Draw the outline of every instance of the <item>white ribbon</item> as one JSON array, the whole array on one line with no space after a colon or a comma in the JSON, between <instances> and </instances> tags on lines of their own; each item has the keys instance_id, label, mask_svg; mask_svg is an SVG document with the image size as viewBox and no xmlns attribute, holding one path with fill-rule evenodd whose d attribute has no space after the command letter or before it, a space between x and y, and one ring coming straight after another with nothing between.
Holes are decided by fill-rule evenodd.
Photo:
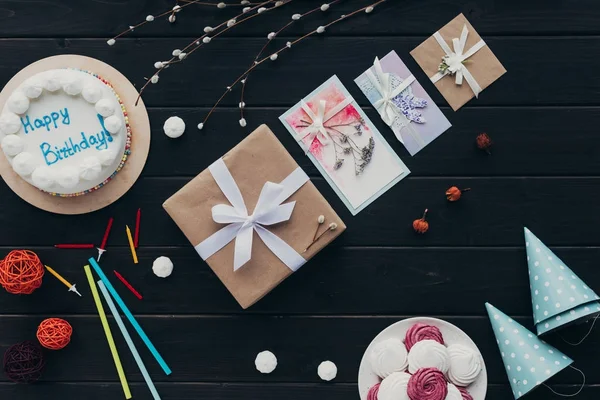
<instances>
[{"instance_id":1,"label":"white ribbon","mask_svg":"<svg viewBox=\"0 0 600 400\"><path fill-rule=\"evenodd\" d=\"M333 108L326 114L325 113L327 102L326 100L320 100L318 104L317 113L315 114L305 101L301 99L301 106L310 119L310 125L300 132L300 141L304 142L304 139L308 138L308 146L310 147L316 137L320 141L322 145L329 145L331 138L324 124L340 112L346 107L353 102L353 98L349 96Z\"/></svg>"},{"instance_id":2,"label":"white ribbon","mask_svg":"<svg viewBox=\"0 0 600 400\"><path fill-rule=\"evenodd\" d=\"M449 67L443 72L439 72L430 78L433 83L435 83L447 75L455 75L455 83L462 86L463 76L471 88L476 98L482 90L480 86L464 64L462 63L469 58L486 45L482 39L465 52L465 47L468 34L468 29L465 23L460 38L452 38L453 52L438 31L433 36L439 44L445 53L444 61Z\"/></svg>"},{"instance_id":3,"label":"white ribbon","mask_svg":"<svg viewBox=\"0 0 600 400\"><path fill-rule=\"evenodd\" d=\"M420 146L424 146L423 140L410 123L411 121L403 114L399 108L392 100L411 85L415 80L413 74L403 80L401 84L393 90L391 77L389 73L384 73L379 59L376 57L374 63L375 74L369 69L366 73L368 78L381 96L381 99L377 101L373 104L380 114L384 122L391 127L397 118L400 120L400 126L408 129L411 135ZM394 131L398 140L404 144L404 141L400 132Z\"/></svg>"},{"instance_id":4,"label":"white ribbon","mask_svg":"<svg viewBox=\"0 0 600 400\"><path fill-rule=\"evenodd\" d=\"M309 178L299 166L279 184L267 181L262 189L253 214L249 215L240 190L230 172L222 159L219 159L208 168L217 184L231 205L223 204L216 205L212 209L212 217L216 223L229 224L213 234L199 244L194 247L201 257L205 260L220 250L235 239L234 262L234 272L251 259L253 235L254 230L268 248L289 268L294 272L307 261L284 241L267 229L262 225L272 225L289 220L296 202L281 204L307 182Z\"/></svg>"}]
</instances>

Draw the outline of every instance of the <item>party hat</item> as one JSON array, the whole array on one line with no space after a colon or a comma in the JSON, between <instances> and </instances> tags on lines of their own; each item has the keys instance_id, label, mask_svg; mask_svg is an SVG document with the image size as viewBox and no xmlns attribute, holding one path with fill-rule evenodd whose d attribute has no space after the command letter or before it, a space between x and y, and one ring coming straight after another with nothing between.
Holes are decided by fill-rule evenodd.
<instances>
[{"instance_id":1,"label":"party hat","mask_svg":"<svg viewBox=\"0 0 600 400\"><path fill-rule=\"evenodd\" d=\"M524 228L534 320L538 335L542 335L577 322L581 322L593 318L600 313L600 297L591 289L528 229Z\"/></svg>"},{"instance_id":2,"label":"party hat","mask_svg":"<svg viewBox=\"0 0 600 400\"><path fill-rule=\"evenodd\" d=\"M573 363L573 360L546 343L524 327L487 302L486 306L491 323L501 354L513 393L515 399L518 399L534 389L553 376Z\"/></svg>"}]
</instances>

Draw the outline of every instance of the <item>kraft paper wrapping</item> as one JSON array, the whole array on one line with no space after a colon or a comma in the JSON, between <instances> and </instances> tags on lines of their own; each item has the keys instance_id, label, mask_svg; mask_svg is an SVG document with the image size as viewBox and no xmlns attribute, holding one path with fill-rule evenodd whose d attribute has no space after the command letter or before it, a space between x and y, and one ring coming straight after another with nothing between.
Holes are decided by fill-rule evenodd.
<instances>
[{"instance_id":1,"label":"kraft paper wrapping","mask_svg":"<svg viewBox=\"0 0 600 400\"><path fill-rule=\"evenodd\" d=\"M465 65L483 90L507 72L487 44L470 58ZM445 53L432 35L410 53L429 78L435 75ZM474 97L474 93L465 80L461 85L456 85L454 75L448 75L434 84L455 112ZM479 35L462 13L438 31L452 50L452 38L459 38L464 25L466 24L469 31L465 48L466 51L481 39Z\"/></svg>"},{"instance_id":2,"label":"kraft paper wrapping","mask_svg":"<svg viewBox=\"0 0 600 400\"><path fill-rule=\"evenodd\" d=\"M222 157L241 191L249 213L254 209L262 187L268 181L279 183L298 167L296 163L272 132L266 125L262 125ZM275 225L265 226L269 231L278 236L292 247L307 260L311 258L345 230L346 226L310 180L284 202L297 201L290 220ZM237 271L233 269L234 248L235 240L231 242L206 260L211 268L244 309L248 308L268 293L293 272L274 255L254 232L252 251L252 259ZM230 204L214 180L211 173L206 169L166 201L163 206L194 247L224 226L213 221L211 211L212 207L218 204ZM339 226L336 230L328 232L306 252L301 253L311 242L317 226L318 215L325 215L326 221L320 227L320 232L326 229L330 223L335 222Z\"/></svg>"}]
</instances>

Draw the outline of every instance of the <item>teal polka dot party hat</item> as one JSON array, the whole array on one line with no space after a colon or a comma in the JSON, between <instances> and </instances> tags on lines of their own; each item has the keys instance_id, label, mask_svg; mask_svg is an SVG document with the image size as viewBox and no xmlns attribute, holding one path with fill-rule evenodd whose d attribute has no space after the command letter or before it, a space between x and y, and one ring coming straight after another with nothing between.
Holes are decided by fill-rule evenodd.
<instances>
[{"instance_id":1,"label":"teal polka dot party hat","mask_svg":"<svg viewBox=\"0 0 600 400\"><path fill-rule=\"evenodd\" d=\"M555 348L547 344L530 331L490 304L486 303L488 313L509 381L515 400L520 398L539 386L556 374L571 365L574 361Z\"/></svg>"},{"instance_id":2,"label":"teal polka dot party hat","mask_svg":"<svg viewBox=\"0 0 600 400\"><path fill-rule=\"evenodd\" d=\"M542 335L573 324L586 321L595 317L600 313L600 297L590 288L528 229L524 228L525 240L531 292L534 320L538 335Z\"/></svg>"}]
</instances>

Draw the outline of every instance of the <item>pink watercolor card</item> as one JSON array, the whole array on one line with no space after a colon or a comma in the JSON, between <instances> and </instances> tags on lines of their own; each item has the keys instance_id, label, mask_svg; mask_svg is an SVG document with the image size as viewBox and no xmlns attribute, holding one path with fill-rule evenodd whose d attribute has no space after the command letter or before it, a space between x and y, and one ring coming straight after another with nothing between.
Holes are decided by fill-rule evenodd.
<instances>
[{"instance_id":1,"label":"pink watercolor card","mask_svg":"<svg viewBox=\"0 0 600 400\"><path fill-rule=\"evenodd\" d=\"M376 59L373 65L354 81L377 110L385 123L390 127L398 139L413 156L452 126L443 113L431 99L420 84L411 73L394 50L380 60Z\"/></svg>"},{"instance_id":2,"label":"pink watercolor card","mask_svg":"<svg viewBox=\"0 0 600 400\"><path fill-rule=\"evenodd\" d=\"M280 120L294 137L323 176L329 183L354 216L397 183L409 175L410 171L393 150L335 75L281 116Z\"/></svg>"}]
</instances>

